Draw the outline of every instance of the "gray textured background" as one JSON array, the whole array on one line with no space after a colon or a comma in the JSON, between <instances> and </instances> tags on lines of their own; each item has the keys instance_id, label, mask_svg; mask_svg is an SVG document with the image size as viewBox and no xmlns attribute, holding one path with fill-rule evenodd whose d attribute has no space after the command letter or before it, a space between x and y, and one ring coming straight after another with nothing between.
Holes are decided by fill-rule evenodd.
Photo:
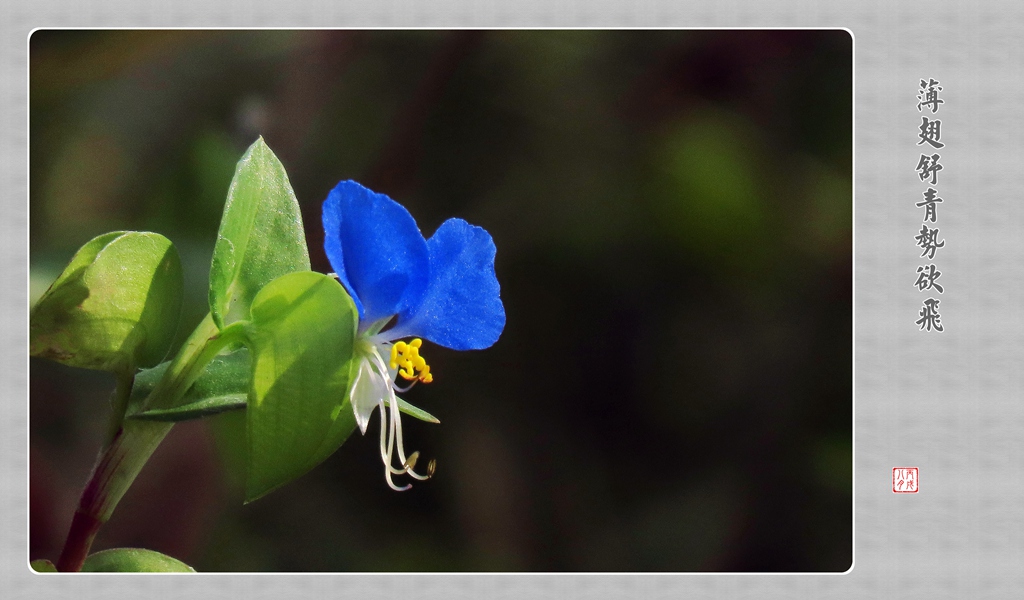
<instances>
[{"instance_id":1,"label":"gray textured background","mask_svg":"<svg viewBox=\"0 0 1024 600\"><path fill-rule=\"evenodd\" d=\"M780 1L765 5L668 1L594 2L297 2L188 0L174 3L17 1L3 9L3 176L6 206L1 243L6 284L2 289L6 418L0 443L2 556L0 587L8 598L70 597L231 598L349 597L354 598L590 598L594 597L691 598L853 598L857 597L1010 598L1024 585L1024 529L1022 520L1024 410L1017 398L1022 376L1014 367L1024 335L1017 310L1022 262L1020 197L1013 192L1022 155L1024 8L1012 2L912 4ZM31 574L26 564L27 530L27 239L27 36L34 26L171 26L440 27L708 27L847 27L855 34L856 146L855 186L855 500L855 567L845 575L336 575L42 576ZM917 81L924 76L941 80L945 103L937 116L943 120L940 226L947 245L936 257L945 290L941 306L945 334L920 333L914 324L923 295L913 286L920 254L913 244L922 213L914 205L923 189L916 177ZM920 466L921 493L894 496L890 490L891 467Z\"/></svg>"}]
</instances>

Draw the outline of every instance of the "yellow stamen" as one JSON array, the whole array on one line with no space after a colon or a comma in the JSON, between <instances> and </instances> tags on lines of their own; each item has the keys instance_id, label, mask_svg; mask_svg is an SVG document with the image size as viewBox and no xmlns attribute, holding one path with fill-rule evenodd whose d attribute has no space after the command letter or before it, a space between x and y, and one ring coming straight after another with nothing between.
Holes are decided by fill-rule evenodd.
<instances>
[{"instance_id":1,"label":"yellow stamen","mask_svg":"<svg viewBox=\"0 0 1024 600\"><path fill-rule=\"evenodd\" d=\"M419 353L419 349L422 345L422 339L416 338L407 343L400 340L391 346L390 368L398 369L398 374L408 380L417 380L423 383L430 383L433 379L427 362Z\"/></svg>"},{"instance_id":2,"label":"yellow stamen","mask_svg":"<svg viewBox=\"0 0 1024 600\"><path fill-rule=\"evenodd\" d=\"M390 364L390 368L394 369L398 367L397 359L400 354L405 352L407 345L404 341L398 341L392 346L391 351Z\"/></svg>"}]
</instances>

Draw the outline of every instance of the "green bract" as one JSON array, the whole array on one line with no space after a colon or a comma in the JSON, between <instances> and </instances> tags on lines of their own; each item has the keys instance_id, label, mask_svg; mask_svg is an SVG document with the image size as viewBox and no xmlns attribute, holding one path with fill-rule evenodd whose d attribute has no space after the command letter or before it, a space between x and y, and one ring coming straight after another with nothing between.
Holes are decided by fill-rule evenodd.
<instances>
[{"instance_id":1,"label":"green bract","mask_svg":"<svg viewBox=\"0 0 1024 600\"><path fill-rule=\"evenodd\" d=\"M262 287L279 276L296 271L309 271L310 266L299 207L283 166L261 137L247 151L238 164L228 194L214 251L210 274L209 305L214 321L221 328L234 321L248 319L250 304Z\"/></svg>"},{"instance_id":2,"label":"green bract","mask_svg":"<svg viewBox=\"0 0 1024 600\"><path fill-rule=\"evenodd\" d=\"M119 548L106 550L90 555L85 561L82 567L81 572L185 572L194 573L194 569L179 560L155 551L135 548Z\"/></svg>"},{"instance_id":3,"label":"green bract","mask_svg":"<svg viewBox=\"0 0 1024 600\"><path fill-rule=\"evenodd\" d=\"M136 376L128 405L126 417L136 419L174 422L205 417L227 411L246 408L250 374L250 354L245 348L231 353L215 357L205 368L198 378L188 389L173 408L143 409L144 402L166 372L170 363L163 363L154 368L142 371Z\"/></svg>"},{"instance_id":4,"label":"green bract","mask_svg":"<svg viewBox=\"0 0 1024 600\"><path fill-rule=\"evenodd\" d=\"M252 373L247 414L248 447L247 501L251 501L303 474L332 454L357 426L347 399L350 380L349 374L359 316L350 297L335 279L318 273L300 272L278 278L262 289L252 303L252 320L247 329L248 346L252 354Z\"/></svg>"},{"instance_id":5,"label":"green bract","mask_svg":"<svg viewBox=\"0 0 1024 600\"><path fill-rule=\"evenodd\" d=\"M179 257L172 243L162 235L146 232L112 232L93 239L80 249L63 272L32 309L30 317L30 354L77 367L126 373L137 367L155 365L166 354L176 329L181 306L183 279Z\"/></svg>"}]
</instances>

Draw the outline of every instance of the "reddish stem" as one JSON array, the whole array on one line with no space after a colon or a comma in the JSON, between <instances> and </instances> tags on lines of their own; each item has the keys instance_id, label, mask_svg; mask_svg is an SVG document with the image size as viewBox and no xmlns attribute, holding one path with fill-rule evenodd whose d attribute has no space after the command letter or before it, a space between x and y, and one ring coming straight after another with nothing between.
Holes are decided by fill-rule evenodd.
<instances>
[{"instance_id":1,"label":"reddish stem","mask_svg":"<svg viewBox=\"0 0 1024 600\"><path fill-rule=\"evenodd\" d=\"M56 567L61 572L80 571L100 527L109 519L112 512L141 469L174 424L169 422L125 421L124 414L134 378L127 377L119 381L110 439L103 449L83 491L64 546ZM220 332L209 314L186 342L147 401L158 407L173 404L192 384L206 365L223 348L236 339L243 326L239 322Z\"/></svg>"},{"instance_id":2,"label":"reddish stem","mask_svg":"<svg viewBox=\"0 0 1024 600\"><path fill-rule=\"evenodd\" d=\"M83 490L63 549L56 565L57 570L61 572L75 572L80 571L94 539L103 521L100 517L100 508L106 495L105 491L110 479L111 472L119 466L124 456L118 450L120 446L118 442L124 430L119 428L113 438L100 455L87 483Z\"/></svg>"},{"instance_id":3,"label":"reddish stem","mask_svg":"<svg viewBox=\"0 0 1024 600\"><path fill-rule=\"evenodd\" d=\"M56 565L58 572L77 572L81 570L93 541L102 523L99 519L85 512L76 511L71 526L65 545Z\"/></svg>"},{"instance_id":4,"label":"reddish stem","mask_svg":"<svg viewBox=\"0 0 1024 600\"><path fill-rule=\"evenodd\" d=\"M112 511L144 464L171 427L171 423L131 423L118 430L111 443L103 450L81 495L66 542L56 566L57 571L80 571L100 526L108 520Z\"/></svg>"}]
</instances>

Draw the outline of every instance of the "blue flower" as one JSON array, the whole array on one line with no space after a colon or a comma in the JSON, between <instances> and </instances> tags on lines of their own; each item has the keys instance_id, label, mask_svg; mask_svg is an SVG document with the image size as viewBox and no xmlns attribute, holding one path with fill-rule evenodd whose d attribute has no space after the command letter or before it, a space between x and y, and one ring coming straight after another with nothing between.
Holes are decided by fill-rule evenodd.
<instances>
[{"instance_id":1,"label":"blue flower","mask_svg":"<svg viewBox=\"0 0 1024 600\"><path fill-rule=\"evenodd\" d=\"M395 486L391 475L407 474L420 480L430 477L433 461L426 476L413 471L418 453L405 457L396 391L405 392L417 382L429 383L434 378L424 358L419 353L423 339L454 350L486 349L497 341L504 327L505 316L494 268L495 244L486 230L456 218L446 220L430 238L425 240L409 211L386 195L376 193L353 181L342 181L330 193L323 206L326 254L336 275L351 296L359 312L359 333L356 345L357 364L349 398L358 425L364 435L374 408L381 411L381 453L388 484L397 491L409 488ZM408 387L399 387L395 380L399 376L411 382ZM399 467L393 467L394 452L397 448Z\"/></svg>"}]
</instances>

